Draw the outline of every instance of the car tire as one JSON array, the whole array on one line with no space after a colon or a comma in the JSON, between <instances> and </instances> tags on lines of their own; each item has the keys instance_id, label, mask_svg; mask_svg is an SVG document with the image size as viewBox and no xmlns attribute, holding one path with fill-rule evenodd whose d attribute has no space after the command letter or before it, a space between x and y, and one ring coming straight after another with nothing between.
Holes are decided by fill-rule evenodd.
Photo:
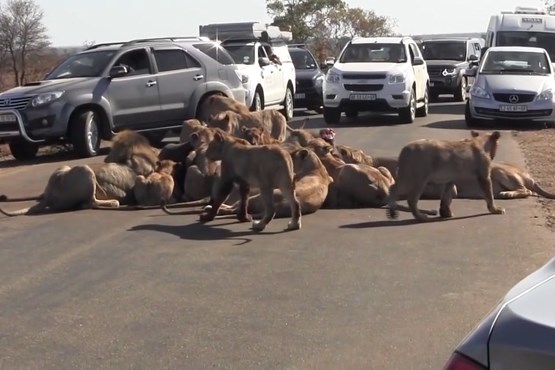
<instances>
[{"instance_id":1,"label":"car tire","mask_svg":"<svg viewBox=\"0 0 555 370\"><path fill-rule=\"evenodd\" d=\"M429 101L432 102L437 102L439 99L439 94L436 92L430 91L429 94Z\"/></svg>"},{"instance_id":2,"label":"car tire","mask_svg":"<svg viewBox=\"0 0 555 370\"><path fill-rule=\"evenodd\" d=\"M256 90L250 110L253 111L259 111L264 109L263 102L261 94L259 90Z\"/></svg>"},{"instance_id":3,"label":"car tire","mask_svg":"<svg viewBox=\"0 0 555 370\"><path fill-rule=\"evenodd\" d=\"M356 110L346 110L345 113L346 117L351 118L356 118L358 116L359 112Z\"/></svg>"},{"instance_id":4,"label":"car tire","mask_svg":"<svg viewBox=\"0 0 555 370\"><path fill-rule=\"evenodd\" d=\"M474 117L473 118L470 108L469 103L467 100L465 107L465 122L467 127L470 128L478 128L482 126L482 122L481 120Z\"/></svg>"},{"instance_id":5,"label":"car tire","mask_svg":"<svg viewBox=\"0 0 555 370\"><path fill-rule=\"evenodd\" d=\"M292 89L288 87L286 91L285 97L283 103L284 108L280 111L285 117L287 121L290 121L293 117L294 111L293 94L291 90Z\"/></svg>"},{"instance_id":6,"label":"car tire","mask_svg":"<svg viewBox=\"0 0 555 370\"><path fill-rule=\"evenodd\" d=\"M341 114L341 110L338 108L324 107L323 114L325 122L329 125L334 125L339 123L340 122Z\"/></svg>"},{"instance_id":7,"label":"car tire","mask_svg":"<svg viewBox=\"0 0 555 370\"><path fill-rule=\"evenodd\" d=\"M462 102L466 100L466 94L467 82L465 78L462 78L460 83L457 88L457 89L454 94L454 100L458 102Z\"/></svg>"},{"instance_id":8,"label":"car tire","mask_svg":"<svg viewBox=\"0 0 555 370\"><path fill-rule=\"evenodd\" d=\"M86 109L77 113L72 118L70 123L71 135L71 141L76 154L84 158L96 156L99 151L102 139L101 138L100 116L93 110Z\"/></svg>"},{"instance_id":9,"label":"car tire","mask_svg":"<svg viewBox=\"0 0 555 370\"><path fill-rule=\"evenodd\" d=\"M421 107L416 109L415 116L418 117L425 117L428 115L429 107L429 97L428 88L426 87L424 95L424 105Z\"/></svg>"},{"instance_id":10,"label":"car tire","mask_svg":"<svg viewBox=\"0 0 555 370\"><path fill-rule=\"evenodd\" d=\"M12 156L17 160L21 160L21 161L34 159L36 156L40 147L39 144L26 141L22 138L17 138L9 141L8 145Z\"/></svg>"},{"instance_id":11,"label":"car tire","mask_svg":"<svg viewBox=\"0 0 555 370\"><path fill-rule=\"evenodd\" d=\"M415 121L416 115L416 101L415 92L414 88L412 88L408 106L404 108L399 109L399 118L402 123L412 123Z\"/></svg>"},{"instance_id":12,"label":"car tire","mask_svg":"<svg viewBox=\"0 0 555 370\"><path fill-rule=\"evenodd\" d=\"M323 113L324 109L322 106L317 106L319 107L315 107L314 110L316 113L321 114Z\"/></svg>"}]
</instances>

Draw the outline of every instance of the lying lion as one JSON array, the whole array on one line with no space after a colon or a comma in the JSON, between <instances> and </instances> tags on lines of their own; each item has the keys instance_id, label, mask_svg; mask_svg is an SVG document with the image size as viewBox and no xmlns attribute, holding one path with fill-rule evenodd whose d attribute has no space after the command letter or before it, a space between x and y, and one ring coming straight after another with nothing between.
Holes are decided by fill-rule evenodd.
<instances>
[{"instance_id":1,"label":"lying lion","mask_svg":"<svg viewBox=\"0 0 555 370\"><path fill-rule=\"evenodd\" d=\"M136 179L136 183L133 191L137 203L146 206L154 206L168 203L172 197L174 190L174 181L173 174L176 163L170 160L162 160L157 163L155 171L147 176L139 175Z\"/></svg>"},{"instance_id":2,"label":"lying lion","mask_svg":"<svg viewBox=\"0 0 555 370\"><path fill-rule=\"evenodd\" d=\"M289 205L291 210L291 219L288 224L287 230L296 230L301 228L301 217L300 204L295 192L294 170L293 161L289 153L278 145L253 146L243 139L236 138L220 130L216 130L214 137L208 145L205 156L212 161L221 161L221 178L214 193L213 205L200 216L201 223L213 220L233 188L234 183L238 184L240 193L240 204L237 217L241 221L248 221L252 219L248 212L249 197L250 187L258 187L264 206L263 218L259 221L253 221L252 229L256 231L262 231L275 216L276 211L273 197L274 189L279 189Z\"/></svg>"},{"instance_id":3,"label":"lying lion","mask_svg":"<svg viewBox=\"0 0 555 370\"><path fill-rule=\"evenodd\" d=\"M492 188L491 173L491 163L496 154L500 133L496 131L492 133L481 134L475 131L471 131L471 138L457 141L422 139L408 144L400 151L396 182L390 187L389 208L386 213L389 218L397 218L397 200L402 196L406 195L408 204L415 219L422 222L427 220L427 216L418 210L417 205L423 191L428 183L443 184L444 188L440 203L440 217L453 217L450 207L453 198L456 194L455 182L476 179L480 185L489 212L493 214L505 214L505 209L495 206Z\"/></svg>"}]
</instances>

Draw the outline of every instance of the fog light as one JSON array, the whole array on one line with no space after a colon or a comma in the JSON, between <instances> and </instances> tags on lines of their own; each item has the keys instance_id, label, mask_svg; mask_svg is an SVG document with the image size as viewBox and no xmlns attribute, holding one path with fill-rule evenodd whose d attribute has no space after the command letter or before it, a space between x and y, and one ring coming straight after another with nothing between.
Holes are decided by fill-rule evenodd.
<instances>
[{"instance_id":1,"label":"fog light","mask_svg":"<svg viewBox=\"0 0 555 370\"><path fill-rule=\"evenodd\" d=\"M41 124L44 126L48 126L48 120L45 118L41 120Z\"/></svg>"}]
</instances>

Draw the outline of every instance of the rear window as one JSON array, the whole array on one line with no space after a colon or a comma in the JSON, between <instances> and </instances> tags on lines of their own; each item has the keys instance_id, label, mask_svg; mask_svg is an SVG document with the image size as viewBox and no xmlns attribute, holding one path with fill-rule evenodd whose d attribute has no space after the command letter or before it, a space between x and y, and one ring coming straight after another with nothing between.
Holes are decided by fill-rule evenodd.
<instances>
[{"instance_id":1,"label":"rear window","mask_svg":"<svg viewBox=\"0 0 555 370\"><path fill-rule=\"evenodd\" d=\"M199 43L192 45L197 49L214 60L224 65L228 65L235 64L234 60L231 57L225 49L218 44L214 43Z\"/></svg>"}]
</instances>

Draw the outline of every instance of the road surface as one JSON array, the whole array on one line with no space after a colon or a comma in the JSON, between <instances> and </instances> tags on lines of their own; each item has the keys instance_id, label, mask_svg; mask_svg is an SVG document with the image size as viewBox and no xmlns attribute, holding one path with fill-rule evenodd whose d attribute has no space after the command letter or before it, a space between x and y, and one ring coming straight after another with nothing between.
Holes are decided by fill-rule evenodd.
<instances>
[{"instance_id":1,"label":"road surface","mask_svg":"<svg viewBox=\"0 0 555 370\"><path fill-rule=\"evenodd\" d=\"M302 231L283 233L287 220L275 219L262 234L253 235L248 224L239 224L233 219L221 219L202 226L195 216L168 216L157 210L122 212L90 210L45 216L0 218L0 368L67 369L71 368L288 369L440 369L460 340L512 285L551 258L552 235L545 227L541 210L534 199L499 201L507 210L506 215L488 215L484 200L454 200L455 219L418 225L406 213L397 221L387 221L384 209L324 210L304 217ZM422 138L461 139L469 135L462 121L463 105L443 102L432 105L430 115L412 125L395 125L390 118L366 117L345 121L337 130L337 142L356 146L376 155L394 155L410 140ZM75 161L61 155L36 165L14 166L9 162L0 163L0 192L15 196L39 194L53 168L65 162L73 163L97 161L102 158ZM503 131L498 159L523 164L523 158L509 131ZM326 127L320 116L310 116L309 128ZM422 206L437 208L438 201L423 201ZM20 204L9 204L10 210Z\"/></svg>"}]
</instances>

